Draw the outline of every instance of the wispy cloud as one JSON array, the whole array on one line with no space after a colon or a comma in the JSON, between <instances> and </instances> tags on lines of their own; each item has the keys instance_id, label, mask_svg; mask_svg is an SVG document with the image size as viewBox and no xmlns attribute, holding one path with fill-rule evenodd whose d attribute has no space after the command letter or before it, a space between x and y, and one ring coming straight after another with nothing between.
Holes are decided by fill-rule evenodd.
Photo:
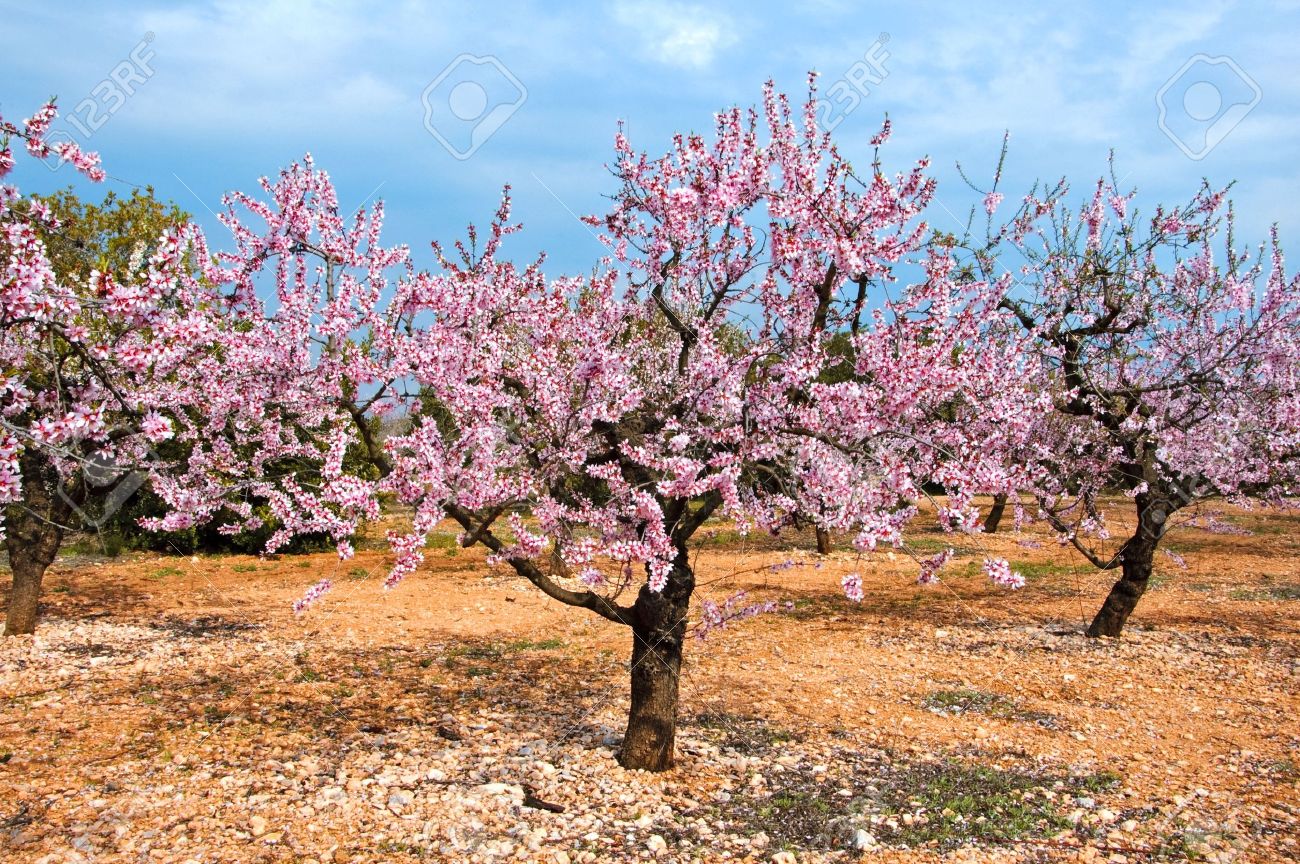
<instances>
[{"instance_id":1,"label":"wispy cloud","mask_svg":"<svg viewBox=\"0 0 1300 864\"><path fill-rule=\"evenodd\" d=\"M701 69L711 65L719 53L737 41L736 24L729 16L711 7L672 3L642 2L620 2L614 10L615 20L626 29L633 32L647 58L665 64L687 69Z\"/></svg>"}]
</instances>

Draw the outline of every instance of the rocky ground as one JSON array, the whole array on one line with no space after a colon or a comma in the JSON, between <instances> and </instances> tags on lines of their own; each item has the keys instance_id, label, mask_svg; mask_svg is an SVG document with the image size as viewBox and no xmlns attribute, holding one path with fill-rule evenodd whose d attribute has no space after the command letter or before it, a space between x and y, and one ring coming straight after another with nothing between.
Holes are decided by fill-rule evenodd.
<instances>
[{"instance_id":1,"label":"rocky ground","mask_svg":"<svg viewBox=\"0 0 1300 864\"><path fill-rule=\"evenodd\" d=\"M791 600L793 610L756 617L691 644L683 675L678 767L662 776L624 771L613 761L626 705L626 633L586 613L558 606L474 554L437 540L427 565L393 592L381 592L382 551L340 564L326 554L276 559L137 555L110 560L76 549L48 577L50 603L38 635L0 640L0 859L16 861L684 861L1300 861L1300 701L1299 516L1237 514L1252 536L1181 529L1170 541L1185 567L1166 561L1124 640L1087 640L1081 630L1106 582L1040 533L1008 534L965 545L941 586L918 587L905 556L816 555L718 529L700 556L702 596ZM1016 596L988 586L973 572L986 551L1010 556L1030 579ZM316 608L295 618L288 603L327 571L339 584ZM863 571L868 600L855 606L838 595L839 578L852 568ZM950 539L935 533L917 539L921 553Z\"/></svg>"}]
</instances>

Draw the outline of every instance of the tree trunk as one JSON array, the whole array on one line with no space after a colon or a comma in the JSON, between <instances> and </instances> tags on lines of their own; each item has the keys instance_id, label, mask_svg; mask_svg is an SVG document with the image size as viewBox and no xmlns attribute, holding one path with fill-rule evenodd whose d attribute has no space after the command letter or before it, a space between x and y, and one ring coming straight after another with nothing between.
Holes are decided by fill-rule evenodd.
<instances>
[{"instance_id":1,"label":"tree trunk","mask_svg":"<svg viewBox=\"0 0 1300 864\"><path fill-rule=\"evenodd\" d=\"M1007 494L1003 493L994 496L993 503L984 522L984 533L992 534L997 532L999 526L1004 514L1008 498Z\"/></svg>"},{"instance_id":2,"label":"tree trunk","mask_svg":"<svg viewBox=\"0 0 1300 864\"><path fill-rule=\"evenodd\" d=\"M618 759L624 768L663 772L673 766L679 679L689 602L694 586L694 577L684 550L679 550L678 558L662 592L653 592L644 584L633 607L633 648L631 658L631 703L628 722Z\"/></svg>"},{"instance_id":3,"label":"tree trunk","mask_svg":"<svg viewBox=\"0 0 1300 864\"><path fill-rule=\"evenodd\" d=\"M829 554L832 550L832 541L830 532L820 527L816 527L816 540L817 550L819 554Z\"/></svg>"},{"instance_id":4,"label":"tree trunk","mask_svg":"<svg viewBox=\"0 0 1300 864\"><path fill-rule=\"evenodd\" d=\"M6 544L13 578L6 617L5 636L34 633L37 619L42 578L47 568L55 559L63 538L62 525L71 509L58 494L58 476L52 465L39 453L29 450L20 455L23 495L21 506L10 506L7 516Z\"/></svg>"},{"instance_id":5,"label":"tree trunk","mask_svg":"<svg viewBox=\"0 0 1300 864\"><path fill-rule=\"evenodd\" d=\"M1152 573L1156 549L1163 534L1170 509L1165 502L1153 502L1140 500L1146 496L1139 496L1138 509L1138 527L1134 534L1125 544L1121 552L1121 577L1115 584L1087 630L1087 635L1091 637L1107 636L1114 637L1120 636L1127 621L1147 587Z\"/></svg>"}]
</instances>

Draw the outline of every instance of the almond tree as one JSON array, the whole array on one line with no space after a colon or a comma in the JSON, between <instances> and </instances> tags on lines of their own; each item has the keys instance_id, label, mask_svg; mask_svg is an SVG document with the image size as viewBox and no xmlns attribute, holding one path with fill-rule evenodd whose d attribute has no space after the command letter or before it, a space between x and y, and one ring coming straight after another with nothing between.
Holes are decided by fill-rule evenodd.
<instances>
[{"instance_id":1,"label":"almond tree","mask_svg":"<svg viewBox=\"0 0 1300 864\"><path fill-rule=\"evenodd\" d=\"M859 176L816 125L812 98L799 116L768 87L762 115L735 109L719 115L714 139L679 135L667 156L651 160L618 134L613 172L620 185L610 214L589 221L604 232L614 259L589 278L546 281L538 263L521 269L499 257L510 214L505 202L480 250L472 238L455 256L440 256L441 272L404 281L392 303L399 319L424 325L394 327L373 342L400 362L384 377L416 380L437 412L416 415L410 433L386 441L387 478L381 485L415 508L414 531L393 541L398 554L390 585L419 563L424 534L446 514L462 526L462 544L480 543L549 596L632 630L630 716L619 759L625 766L661 771L672 763L681 659L696 576L690 557L691 539L709 517L726 517L746 529L780 530L797 517L824 529L853 533L859 550L899 541L926 481L941 481L951 494L941 515L948 525L976 527L972 496L1001 482L1004 463L988 440L968 440L956 424L933 430L926 419L940 402L988 405L1012 427L1023 427L1032 401L1002 380L1009 360L973 351L997 310L1006 282L956 284L951 257L921 245L927 229L918 218L933 193L924 165L890 178L874 163ZM896 266L913 263L922 281L890 296ZM834 361L852 366L844 380L825 384L821 374ZM1015 584L1006 562L989 562L990 576ZM829 345L844 333L851 348L836 361ZM849 595L861 599L856 573L844 581ZM969 398L995 389L1003 396L995 401Z\"/></svg>"},{"instance_id":2,"label":"almond tree","mask_svg":"<svg viewBox=\"0 0 1300 864\"><path fill-rule=\"evenodd\" d=\"M89 498L101 496L113 507L149 477L164 474L170 467L153 458L150 447L173 436L179 408L196 404L193 394L177 384L174 372L212 344L209 293L193 275L193 263L205 256L197 231L183 224L167 229L141 257L123 269L90 272L83 280L59 280L40 236L60 230L57 219L41 199L23 199L14 185L0 185L0 444L0 521L13 578L4 633L31 633L35 627L42 579L68 530L78 525ZM0 118L0 179L12 171L16 142L32 157L65 160L95 182L105 177L96 157L70 143L48 144L46 136L57 111L53 100L19 126Z\"/></svg>"},{"instance_id":3,"label":"almond tree","mask_svg":"<svg viewBox=\"0 0 1300 864\"><path fill-rule=\"evenodd\" d=\"M1013 219L976 252L975 259L986 274L1017 250L1023 286L1002 301L1032 338L1052 405L1037 433L1037 446L1016 453L1034 479L1040 512L1093 566L1122 573L1088 628L1090 636L1118 636L1148 585L1159 543L1179 510L1211 499L1281 503L1300 490L1300 279L1287 279L1275 229L1269 244L1254 250L1236 247L1231 208L1225 209L1225 195L1206 186L1185 205L1140 219L1129 194L1104 179L1076 212L1065 204L1066 185L1026 198ZM1108 534L1099 506L1100 495L1116 488L1134 502L1135 529L1113 553L1098 547ZM987 200L990 215L1002 198L996 191Z\"/></svg>"}]
</instances>

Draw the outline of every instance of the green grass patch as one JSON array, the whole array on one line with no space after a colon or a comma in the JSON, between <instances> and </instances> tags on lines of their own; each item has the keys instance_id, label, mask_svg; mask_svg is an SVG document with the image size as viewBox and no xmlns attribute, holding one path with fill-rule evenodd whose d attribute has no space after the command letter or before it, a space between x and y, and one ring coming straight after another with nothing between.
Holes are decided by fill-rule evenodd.
<instances>
[{"instance_id":1,"label":"green grass patch","mask_svg":"<svg viewBox=\"0 0 1300 864\"><path fill-rule=\"evenodd\" d=\"M535 641L527 639L518 640L505 646L505 650L511 652L516 652L538 650L554 650L562 648L566 645L563 640L553 637Z\"/></svg>"},{"instance_id":2,"label":"green grass patch","mask_svg":"<svg viewBox=\"0 0 1300 864\"><path fill-rule=\"evenodd\" d=\"M859 763L825 775L807 767L775 775L763 773L778 782L766 796L757 790L739 795L726 807L727 815L752 831L764 831L778 848L826 851L846 848L857 829L866 829L887 847L943 850L973 845L1010 846L1029 840L1050 838L1072 827L1067 817L1076 796L1093 796L1116 788L1121 779L1110 771L1071 777L1016 769L1004 770L951 758L932 762Z\"/></svg>"},{"instance_id":3,"label":"green grass patch","mask_svg":"<svg viewBox=\"0 0 1300 864\"><path fill-rule=\"evenodd\" d=\"M1229 595L1231 599L1243 601L1291 601L1300 600L1300 584L1280 584L1255 588L1242 588L1234 589Z\"/></svg>"},{"instance_id":4,"label":"green grass patch","mask_svg":"<svg viewBox=\"0 0 1300 864\"><path fill-rule=\"evenodd\" d=\"M922 706L937 713L958 715L971 712L1000 717L1010 717L1015 713L1017 705L1014 701L998 694L970 689L935 690L923 700Z\"/></svg>"},{"instance_id":5,"label":"green grass patch","mask_svg":"<svg viewBox=\"0 0 1300 864\"><path fill-rule=\"evenodd\" d=\"M724 711L703 712L694 718L694 722L722 747L747 755L753 755L765 753L783 743L798 740L797 736L789 730L769 725L764 719Z\"/></svg>"},{"instance_id":6,"label":"green grass patch","mask_svg":"<svg viewBox=\"0 0 1300 864\"><path fill-rule=\"evenodd\" d=\"M183 571L175 567L164 567L156 570L147 575L147 578L154 581L159 581L171 577L175 577L183 575Z\"/></svg>"},{"instance_id":7,"label":"green grass patch","mask_svg":"<svg viewBox=\"0 0 1300 864\"><path fill-rule=\"evenodd\" d=\"M304 651L295 657L295 662L298 667L298 671L293 680L296 683L314 683L323 680L323 675L316 670L310 665L308 653Z\"/></svg>"},{"instance_id":8,"label":"green grass patch","mask_svg":"<svg viewBox=\"0 0 1300 864\"><path fill-rule=\"evenodd\" d=\"M1052 778L947 760L939 762L908 766L891 774L887 779L882 798L884 820L879 827L882 840L899 842L908 846L929 845L952 848L973 842L1008 844L1024 839L1049 837L1071 826L1057 802L1061 790L1048 791L1056 784ZM1115 787L1119 779L1108 772L1064 779L1064 786L1071 792L1098 792ZM910 825L901 817L911 815Z\"/></svg>"},{"instance_id":9,"label":"green grass patch","mask_svg":"<svg viewBox=\"0 0 1300 864\"><path fill-rule=\"evenodd\" d=\"M1048 729L1061 729L1061 720L1055 715L1045 712L1023 709L1017 700L994 693L972 689L960 688L933 691L922 702L923 707L935 713L953 716L974 713L1010 721L1029 722Z\"/></svg>"},{"instance_id":10,"label":"green grass patch","mask_svg":"<svg viewBox=\"0 0 1300 864\"><path fill-rule=\"evenodd\" d=\"M1020 572L1027 580L1034 579L1047 579L1061 577L1087 576L1096 572L1095 568L1088 566L1083 566L1050 562L1039 562L1017 563L1013 562L1012 569Z\"/></svg>"},{"instance_id":11,"label":"green grass patch","mask_svg":"<svg viewBox=\"0 0 1300 864\"><path fill-rule=\"evenodd\" d=\"M447 658L465 658L481 660L500 660L504 652L502 646L492 643L458 646L449 649L446 653Z\"/></svg>"},{"instance_id":12,"label":"green grass patch","mask_svg":"<svg viewBox=\"0 0 1300 864\"><path fill-rule=\"evenodd\" d=\"M939 553L951 548L957 557L972 554L978 550L972 547L955 542L960 535L923 536L907 537L903 548L914 555L929 556Z\"/></svg>"}]
</instances>

